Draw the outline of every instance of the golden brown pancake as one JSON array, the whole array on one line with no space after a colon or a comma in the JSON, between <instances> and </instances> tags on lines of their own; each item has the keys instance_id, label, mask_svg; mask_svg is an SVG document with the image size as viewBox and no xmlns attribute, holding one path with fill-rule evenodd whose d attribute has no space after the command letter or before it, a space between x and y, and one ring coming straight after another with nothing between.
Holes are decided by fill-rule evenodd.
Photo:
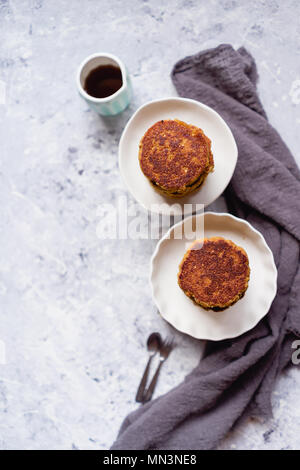
<instances>
[{"instance_id":1,"label":"golden brown pancake","mask_svg":"<svg viewBox=\"0 0 300 470\"><path fill-rule=\"evenodd\" d=\"M211 140L204 134L202 130L194 126L175 119L176 120L161 120L149 128L141 140L139 148L139 158L140 166L144 174L155 188L167 196L176 197L182 197L189 193L198 189L203 183L208 173L213 170L214 166L213 156L211 150Z\"/></svg>"},{"instance_id":2,"label":"golden brown pancake","mask_svg":"<svg viewBox=\"0 0 300 470\"><path fill-rule=\"evenodd\" d=\"M196 240L185 254L179 267L178 280L179 285L186 295L191 298L205 309L222 310L232 305L242 297L247 289L250 275L250 270L248 257L244 249L238 246L230 240L227 240L221 237L213 237L202 240Z\"/></svg>"}]
</instances>

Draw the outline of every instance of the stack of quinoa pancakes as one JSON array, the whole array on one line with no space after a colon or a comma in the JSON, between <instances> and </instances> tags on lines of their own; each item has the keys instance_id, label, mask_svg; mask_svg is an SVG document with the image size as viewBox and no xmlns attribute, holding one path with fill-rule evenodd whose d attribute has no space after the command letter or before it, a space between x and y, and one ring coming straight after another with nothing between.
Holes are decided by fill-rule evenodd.
<instances>
[{"instance_id":1,"label":"stack of quinoa pancakes","mask_svg":"<svg viewBox=\"0 0 300 470\"><path fill-rule=\"evenodd\" d=\"M159 121L149 128L141 140L139 150L139 159L141 170L148 179L153 187L166 196L179 198L199 189L205 180L209 172L213 171L214 165L213 155L211 151L211 140L197 127L178 120L172 120L168 119Z\"/></svg>"},{"instance_id":2,"label":"stack of quinoa pancakes","mask_svg":"<svg viewBox=\"0 0 300 470\"><path fill-rule=\"evenodd\" d=\"M250 275L249 261L245 250L234 243L221 237L212 237L201 240L196 240L185 254L179 267L178 280L179 285L185 294L205 309L211 309L216 311L223 310L237 302L244 294L247 289Z\"/></svg>"}]
</instances>

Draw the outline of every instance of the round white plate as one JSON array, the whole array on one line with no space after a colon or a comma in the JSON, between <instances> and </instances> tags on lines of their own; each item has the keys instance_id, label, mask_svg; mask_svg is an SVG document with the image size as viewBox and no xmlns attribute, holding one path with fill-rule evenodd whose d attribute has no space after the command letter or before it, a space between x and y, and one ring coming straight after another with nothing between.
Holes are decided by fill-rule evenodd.
<instances>
[{"instance_id":1,"label":"round white plate","mask_svg":"<svg viewBox=\"0 0 300 470\"><path fill-rule=\"evenodd\" d=\"M159 241L151 260L151 281L153 298L163 318L180 331L199 339L212 340L222 340L239 336L254 327L267 313L276 294L277 286L277 272L272 253L261 234L247 222L228 214L221 214L208 212L187 218L172 227L166 235ZM250 270L250 278L248 288L243 298L226 310L218 312L208 311L197 305L183 293L177 282L177 276L180 263L188 246L192 241L190 237L195 229L195 223L199 224L201 216L204 218L204 237L220 236L229 239L246 250L249 258ZM183 226L185 235L189 241L185 238L179 239L174 238L174 231ZM194 238L201 238L203 234L198 232Z\"/></svg>"},{"instance_id":2,"label":"round white plate","mask_svg":"<svg viewBox=\"0 0 300 470\"><path fill-rule=\"evenodd\" d=\"M168 214L171 206L175 215L180 215L183 211L183 204L202 204L207 205L213 202L224 191L230 180L236 165L238 152L234 138L228 126L218 113L209 107L199 102L190 99L180 98L167 98L149 102L138 109L128 122L121 137L119 145L119 163L120 171L126 186L136 200L147 210L164 214ZM168 198L162 195L155 190L141 171L138 157L140 140L150 126L162 119L175 119L175 118L201 128L211 140L215 166L214 171L209 174L200 190L181 199ZM191 206L189 211L185 206L185 216L190 214L196 210Z\"/></svg>"}]
</instances>

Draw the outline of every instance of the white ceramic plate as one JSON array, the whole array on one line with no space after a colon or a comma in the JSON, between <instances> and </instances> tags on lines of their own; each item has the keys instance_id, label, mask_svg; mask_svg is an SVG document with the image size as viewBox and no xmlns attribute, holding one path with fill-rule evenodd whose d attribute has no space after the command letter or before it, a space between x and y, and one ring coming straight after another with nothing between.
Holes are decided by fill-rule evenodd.
<instances>
[{"instance_id":1,"label":"white ceramic plate","mask_svg":"<svg viewBox=\"0 0 300 470\"><path fill-rule=\"evenodd\" d=\"M228 214L208 213L189 217L172 227L166 235L159 241L151 260L151 281L153 298L163 318L180 331L199 339L214 340L221 340L239 336L254 327L267 313L276 294L277 286L277 272L272 253L261 234L247 222ZM231 240L245 249L248 255L251 272L248 288L243 298L239 300L236 304L221 312L208 311L197 305L183 293L177 282L177 276L179 265L189 244L186 239L174 239L174 231L183 226L188 238L193 233L191 218L194 225L200 217L204 217L204 237L221 236ZM197 233L196 238L200 238L203 234Z\"/></svg>"},{"instance_id":2,"label":"white ceramic plate","mask_svg":"<svg viewBox=\"0 0 300 470\"><path fill-rule=\"evenodd\" d=\"M121 174L128 189L136 200L145 208L150 211L168 214L168 207L176 205L174 214L178 215L182 213L184 204L202 204L207 205L213 202L225 189L231 178L237 162L237 147L233 136L228 126L218 113L209 107L194 100L182 98L167 98L149 102L138 109L128 122L121 137L119 145L119 165ZM169 198L162 195L155 190L141 171L138 158L139 144L141 139L149 127L161 119L176 119L200 127L211 140L215 166L214 172L209 174L199 191L180 199ZM185 215L188 215L194 211L191 206L190 212L185 209ZM162 204L166 205L159 208L155 206Z\"/></svg>"}]
</instances>

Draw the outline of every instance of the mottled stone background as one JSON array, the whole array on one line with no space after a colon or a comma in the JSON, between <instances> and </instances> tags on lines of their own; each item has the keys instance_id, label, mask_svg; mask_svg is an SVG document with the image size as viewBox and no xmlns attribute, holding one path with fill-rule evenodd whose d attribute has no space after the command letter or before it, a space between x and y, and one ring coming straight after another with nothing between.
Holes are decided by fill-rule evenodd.
<instances>
[{"instance_id":1,"label":"mottled stone background","mask_svg":"<svg viewBox=\"0 0 300 470\"><path fill-rule=\"evenodd\" d=\"M0 0L0 132L1 150L0 191L1 196L0 333L0 352L5 345L6 359L1 354L0 375L0 449L104 449L110 446L125 415L135 408L134 394L146 360L144 345L148 332L155 330L167 333L170 329L158 316L152 301L148 282L149 260L156 242L147 240L108 241L97 239L96 230L100 220L97 210L100 203L115 203L118 196L127 194L119 175L117 160L117 145L124 125L137 107L148 100L176 94L169 77L172 66L178 59L226 41L237 47L244 45L255 56L260 76L259 91L271 122L279 130L299 162L300 96L300 9L298 0L241 1L227 0L202 1L78 0L42 1ZM107 50L120 56L131 71L135 96L130 108L120 117L105 121L90 111L77 94L74 77L78 65L89 53ZM226 439L220 448L257 449L300 448L300 372L294 367L282 376L273 392L274 419L264 425L256 422L245 423ZM197 363L202 349L202 343L176 333L178 346L164 366L156 395L166 392L181 381Z\"/></svg>"}]
</instances>

